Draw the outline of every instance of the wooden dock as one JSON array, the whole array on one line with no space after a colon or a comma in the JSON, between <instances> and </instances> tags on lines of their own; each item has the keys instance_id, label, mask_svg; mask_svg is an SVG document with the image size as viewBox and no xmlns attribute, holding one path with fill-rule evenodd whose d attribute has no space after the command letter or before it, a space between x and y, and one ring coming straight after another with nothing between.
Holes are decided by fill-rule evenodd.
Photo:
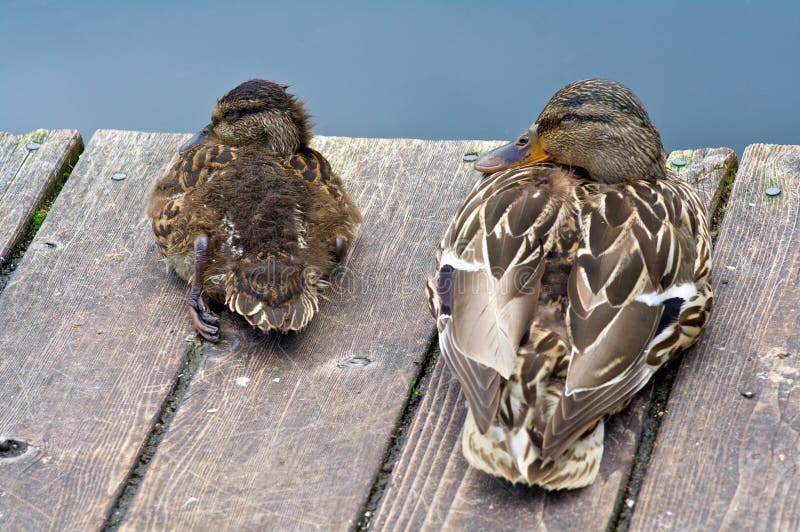
<instances>
[{"instance_id":1,"label":"wooden dock","mask_svg":"<svg viewBox=\"0 0 800 532\"><path fill-rule=\"evenodd\" d=\"M640 393L629 409L607 424L605 455L596 484L579 491L551 493L511 485L470 469L461 454L459 436L465 414L464 397L437 354L434 325L424 299L423 279L433 271L433 251L453 212L476 180L467 154L485 152L499 142L395 140L317 137L315 143L342 176L364 214L364 227L317 319L300 335L263 336L235 317L222 315L222 341L216 346L197 339L185 310L186 284L165 271L143 210L151 184L169 167L186 135L100 130L84 148L77 131L38 131L24 136L0 135L0 530L228 530L436 530L608 530L799 530L800 518L800 146L752 145L745 150L737 173L735 153L726 148L675 151L670 158L681 175L696 186L715 215L715 308L711 324L699 344ZM47 206L66 179L41 226Z\"/></svg>"}]
</instances>

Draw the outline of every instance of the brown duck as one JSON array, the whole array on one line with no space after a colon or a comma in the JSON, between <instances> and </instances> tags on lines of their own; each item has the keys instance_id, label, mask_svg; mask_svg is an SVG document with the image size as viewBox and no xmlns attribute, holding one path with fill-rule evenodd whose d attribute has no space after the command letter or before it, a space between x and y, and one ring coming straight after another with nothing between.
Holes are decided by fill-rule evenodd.
<instances>
[{"instance_id":1,"label":"brown duck","mask_svg":"<svg viewBox=\"0 0 800 532\"><path fill-rule=\"evenodd\" d=\"M486 173L460 207L439 248L439 271L427 288L437 324L442 355L461 384L470 408L461 440L464 454L474 467L509 480L552 489L577 488L594 482L603 452L603 418L622 409L659 368L695 342L709 317L712 303L710 242L705 209L692 188L668 170L660 137L639 100L618 82L597 79L574 82L556 93L531 127L515 141L483 156L475 168Z\"/></svg>"},{"instance_id":2,"label":"brown duck","mask_svg":"<svg viewBox=\"0 0 800 532\"><path fill-rule=\"evenodd\" d=\"M180 148L180 158L152 190L147 210L159 249L176 273L191 284L187 307L197 332L209 341L219 340L219 318L209 307L205 295L222 303L260 330L286 332L304 329L318 309L319 290L325 277L353 241L361 215L326 159L308 146L312 136L308 113L302 103L273 81L250 80L225 93L213 110L211 123Z\"/></svg>"}]
</instances>

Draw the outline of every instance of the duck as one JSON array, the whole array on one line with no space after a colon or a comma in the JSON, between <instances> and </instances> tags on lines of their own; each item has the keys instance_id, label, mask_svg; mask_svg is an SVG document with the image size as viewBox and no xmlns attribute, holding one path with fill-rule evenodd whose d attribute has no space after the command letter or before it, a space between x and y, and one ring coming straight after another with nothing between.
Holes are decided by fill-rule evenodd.
<instances>
[{"instance_id":1,"label":"duck","mask_svg":"<svg viewBox=\"0 0 800 532\"><path fill-rule=\"evenodd\" d=\"M361 213L324 156L309 146L313 134L309 114L303 102L286 91L289 87L269 80L253 79L236 86L220 98L211 113L211 122L180 147L176 163L154 184L146 207L157 245L169 268L191 285L186 305L196 332L211 342L219 341L219 315L211 308L209 299L225 306L260 331L286 333L304 330L319 308L320 292L334 266L343 260L361 222Z\"/></svg>"},{"instance_id":2,"label":"duck","mask_svg":"<svg viewBox=\"0 0 800 532\"><path fill-rule=\"evenodd\" d=\"M513 141L485 154L476 161L475 169L481 176L457 211L438 248L436 273L427 283L428 300L436 322L441 356L463 391L468 407L461 438L462 453L474 468L509 481L550 490L577 489L595 481L603 455L604 420L622 410L658 369L695 343L710 316L713 299L711 247L706 209L691 186L669 171L661 138L639 99L625 86L612 80L588 79L568 84L551 98L532 125Z\"/></svg>"}]
</instances>

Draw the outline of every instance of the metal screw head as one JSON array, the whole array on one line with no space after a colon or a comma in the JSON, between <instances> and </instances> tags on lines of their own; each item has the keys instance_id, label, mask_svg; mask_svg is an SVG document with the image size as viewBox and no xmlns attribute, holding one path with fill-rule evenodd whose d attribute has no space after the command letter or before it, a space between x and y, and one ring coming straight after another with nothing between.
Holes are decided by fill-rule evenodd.
<instances>
[{"instance_id":1,"label":"metal screw head","mask_svg":"<svg viewBox=\"0 0 800 532\"><path fill-rule=\"evenodd\" d=\"M478 158L478 154L476 153L468 153L463 156L463 161L466 162L473 162L477 160Z\"/></svg>"},{"instance_id":2,"label":"metal screw head","mask_svg":"<svg viewBox=\"0 0 800 532\"><path fill-rule=\"evenodd\" d=\"M31 142L27 144L26 147L29 151L34 151L39 149L41 145L39 143L35 142Z\"/></svg>"},{"instance_id":3,"label":"metal screw head","mask_svg":"<svg viewBox=\"0 0 800 532\"><path fill-rule=\"evenodd\" d=\"M766 195L772 197L779 195L782 192L780 187L768 187L765 191Z\"/></svg>"},{"instance_id":4,"label":"metal screw head","mask_svg":"<svg viewBox=\"0 0 800 532\"><path fill-rule=\"evenodd\" d=\"M675 159L671 159L671 163L675 166L680 167L686 166L687 162L685 159L681 158L673 158Z\"/></svg>"},{"instance_id":5,"label":"metal screw head","mask_svg":"<svg viewBox=\"0 0 800 532\"><path fill-rule=\"evenodd\" d=\"M125 173L121 172L115 172L111 177L112 180L116 181L120 181L125 180L127 176Z\"/></svg>"}]
</instances>

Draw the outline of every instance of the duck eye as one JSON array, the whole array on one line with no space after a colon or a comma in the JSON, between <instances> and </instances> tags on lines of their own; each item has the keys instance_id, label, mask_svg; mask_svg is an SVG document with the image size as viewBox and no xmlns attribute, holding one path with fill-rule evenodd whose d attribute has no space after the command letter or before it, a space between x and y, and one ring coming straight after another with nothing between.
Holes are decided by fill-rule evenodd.
<instances>
[{"instance_id":1,"label":"duck eye","mask_svg":"<svg viewBox=\"0 0 800 532\"><path fill-rule=\"evenodd\" d=\"M578 117L576 114L572 113L568 113L564 115L563 115L561 119L562 123L564 121L568 121L577 119Z\"/></svg>"},{"instance_id":2,"label":"duck eye","mask_svg":"<svg viewBox=\"0 0 800 532\"><path fill-rule=\"evenodd\" d=\"M225 115L224 115L226 119L235 119L239 117L241 112L237 109L230 109L225 112Z\"/></svg>"},{"instance_id":3,"label":"duck eye","mask_svg":"<svg viewBox=\"0 0 800 532\"><path fill-rule=\"evenodd\" d=\"M529 143L529 137L526 135L522 135L524 136L519 137L516 142L515 144L518 146L523 146Z\"/></svg>"}]
</instances>

